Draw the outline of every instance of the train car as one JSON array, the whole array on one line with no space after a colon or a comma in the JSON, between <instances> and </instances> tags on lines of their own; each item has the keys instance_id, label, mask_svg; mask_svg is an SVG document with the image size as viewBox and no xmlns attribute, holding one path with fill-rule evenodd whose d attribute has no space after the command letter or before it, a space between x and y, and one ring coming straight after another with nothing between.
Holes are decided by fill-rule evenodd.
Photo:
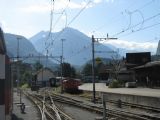
<instances>
[{"instance_id":1,"label":"train car","mask_svg":"<svg viewBox=\"0 0 160 120\"><path fill-rule=\"evenodd\" d=\"M5 43L3 33L0 27L0 120L11 120L12 110L12 90L11 73L11 66L9 57L7 55Z\"/></svg>"},{"instance_id":2,"label":"train car","mask_svg":"<svg viewBox=\"0 0 160 120\"><path fill-rule=\"evenodd\" d=\"M72 93L78 93L81 91L78 90L78 86L80 86L81 85L80 80L70 79L64 79L63 82L63 88L65 92Z\"/></svg>"}]
</instances>

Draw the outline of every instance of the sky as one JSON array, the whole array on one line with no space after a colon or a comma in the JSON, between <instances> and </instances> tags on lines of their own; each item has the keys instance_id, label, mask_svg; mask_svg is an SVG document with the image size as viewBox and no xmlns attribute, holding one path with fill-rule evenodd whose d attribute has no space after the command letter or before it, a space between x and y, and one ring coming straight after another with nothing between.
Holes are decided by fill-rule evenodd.
<instances>
[{"instance_id":1,"label":"sky","mask_svg":"<svg viewBox=\"0 0 160 120\"><path fill-rule=\"evenodd\" d=\"M49 31L51 23L52 20L52 32L56 32L61 30L66 27L71 27L77 29L90 37L93 35L96 37L107 37L107 33L111 39L113 37L118 38L117 40L107 40L102 43L114 45L118 48L126 48L130 50L134 50L149 51L155 54L160 36L160 0L1 0L0 9L0 25L5 33L11 33L26 36L24 37L29 38L41 31ZM53 12L51 21L51 10Z\"/></svg>"}]
</instances>

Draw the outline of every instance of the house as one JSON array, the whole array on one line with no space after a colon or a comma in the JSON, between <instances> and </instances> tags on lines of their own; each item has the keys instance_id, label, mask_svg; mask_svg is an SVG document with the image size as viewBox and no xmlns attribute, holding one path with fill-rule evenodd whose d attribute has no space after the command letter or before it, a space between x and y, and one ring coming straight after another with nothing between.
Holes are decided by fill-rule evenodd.
<instances>
[{"instance_id":1,"label":"house","mask_svg":"<svg viewBox=\"0 0 160 120\"><path fill-rule=\"evenodd\" d=\"M36 84L42 87L49 86L50 86L50 82L48 81L52 78L55 78L54 72L50 69L48 68L44 68L40 69L38 72L37 70L36 77Z\"/></svg>"},{"instance_id":2,"label":"house","mask_svg":"<svg viewBox=\"0 0 160 120\"><path fill-rule=\"evenodd\" d=\"M153 88L151 87L160 87L160 72L159 74L160 68L160 61L152 61L154 62L149 62L144 65L133 68L134 72L135 70L135 75L137 76L135 76L137 80L137 84L140 86L149 87Z\"/></svg>"}]
</instances>

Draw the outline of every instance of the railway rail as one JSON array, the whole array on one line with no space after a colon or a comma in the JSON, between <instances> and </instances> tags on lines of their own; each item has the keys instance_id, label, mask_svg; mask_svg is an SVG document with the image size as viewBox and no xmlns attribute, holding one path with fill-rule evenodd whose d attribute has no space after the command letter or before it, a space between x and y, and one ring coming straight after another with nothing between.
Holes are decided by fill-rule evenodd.
<instances>
[{"instance_id":1,"label":"railway rail","mask_svg":"<svg viewBox=\"0 0 160 120\"><path fill-rule=\"evenodd\" d=\"M96 105L92 103L81 101L83 100L78 99L78 100L71 97L68 97L63 95L52 93L52 95L50 91L47 91L46 98L45 96L45 101L48 101L47 106L48 107L50 108L51 107L55 109L54 105L55 106L56 106L53 101L59 102L64 104L68 104L74 106L84 109L101 114L102 116L103 112L103 108L102 105ZM106 111L107 111L106 113L109 119L110 118L116 118L116 120L159 120L160 118L160 116L153 115L148 113L148 114L141 113L130 111L129 111L122 109L112 108L112 109L107 107ZM44 97L40 94L34 94L31 96L35 96L42 100L43 98ZM56 115L59 116L57 113L59 113L63 114L63 111L62 113L60 112L55 112ZM57 111L60 111L59 108L55 108L59 110ZM66 119L71 120L71 118L68 118ZM65 117L63 118L66 120ZM111 102L116 102L114 101L113 101ZM64 116L66 115L65 113ZM136 107L135 105L134 107ZM142 105L141 107L143 107ZM150 107L149 109L151 109Z\"/></svg>"},{"instance_id":2,"label":"railway rail","mask_svg":"<svg viewBox=\"0 0 160 120\"><path fill-rule=\"evenodd\" d=\"M40 112L41 116L41 120L73 120L73 118L72 118L61 110L55 105L53 100L51 96L49 94L40 96L35 94L31 94L27 92L25 92L25 95L36 105Z\"/></svg>"},{"instance_id":3,"label":"railway rail","mask_svg":"<svg viewBox=\"0 0 160 120\"><path fill-rule=\"evenodd\" d=\"M132 119L137 120L159 120L160 118L160 116L154 115L147 113L146 114L141 112L141 113L130 111L125 110L121 109L115 109L117 108L111 109L112 108L107 108L107 115L110 116L111 116L123 119L124 120ZM73 99L69 97L62 96L57 94L52 94L52 96L55 101L59 101L59 102L72 105L80 107L86 109L99 113L103 114L102 113L103 111L103 107L101 106L96 106L92 104L87 104L82 101ZM158 109L154 109L154 111L158 112ZM152 110L153 109L148 107L148 110ZM138 106L137 104L137 107L139 107L143 108L143 106ZM145 108L146 109L147 109L146 105ZM133 106L136 107L136 105Z\"/></svg>"},{"instance_id":4,"label":"railway rail","mask_svg":"<svg viewBox=\"0 0 160 120\"><path fill-rule=\"evenodd\" d=\"M119 101L117 100L118 101L114 100L106 100L107 105L110 105L116 107L114 106L124 109L129 109L127 108L131 109L135 109L137 112L137 110L146 112L152 114L152 113L155 114L159 114L159 117L160 115L160 108L159 108L148 106L137 104L131 103L120 101L120 105L119 106ZM86 95L84 96L80 96L86 98L90 101L91 101L92 97L90 95ZM99 97L98 96L97 102L100 103L102 102L101 98ZM156 117L155 117L151 115L150 114L150 118L154 118L152 119L156 118ZM160 119L160 116L159 118L158 116L157 118Z\"/></svg>"}]
</instances>

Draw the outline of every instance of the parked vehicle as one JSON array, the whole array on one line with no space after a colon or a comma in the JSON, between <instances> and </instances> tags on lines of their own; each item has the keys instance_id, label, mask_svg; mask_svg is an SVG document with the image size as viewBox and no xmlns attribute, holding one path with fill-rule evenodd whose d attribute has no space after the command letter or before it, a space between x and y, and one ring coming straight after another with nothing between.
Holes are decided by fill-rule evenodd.
<instances>
[{"instance_id":1,"label":"parked vehicle","mask_svg":"<svg viewBox=\"0 0 160 120\"><path fill-rule=\"evenodd\" d=\"M63 88L65 92L73 93L77 93L80 92L78 88L78 86L82 85L81 84L80 80L77 80L69 78L68 79L64 79L63 82Z\"/></svg>"}]
</instances>

